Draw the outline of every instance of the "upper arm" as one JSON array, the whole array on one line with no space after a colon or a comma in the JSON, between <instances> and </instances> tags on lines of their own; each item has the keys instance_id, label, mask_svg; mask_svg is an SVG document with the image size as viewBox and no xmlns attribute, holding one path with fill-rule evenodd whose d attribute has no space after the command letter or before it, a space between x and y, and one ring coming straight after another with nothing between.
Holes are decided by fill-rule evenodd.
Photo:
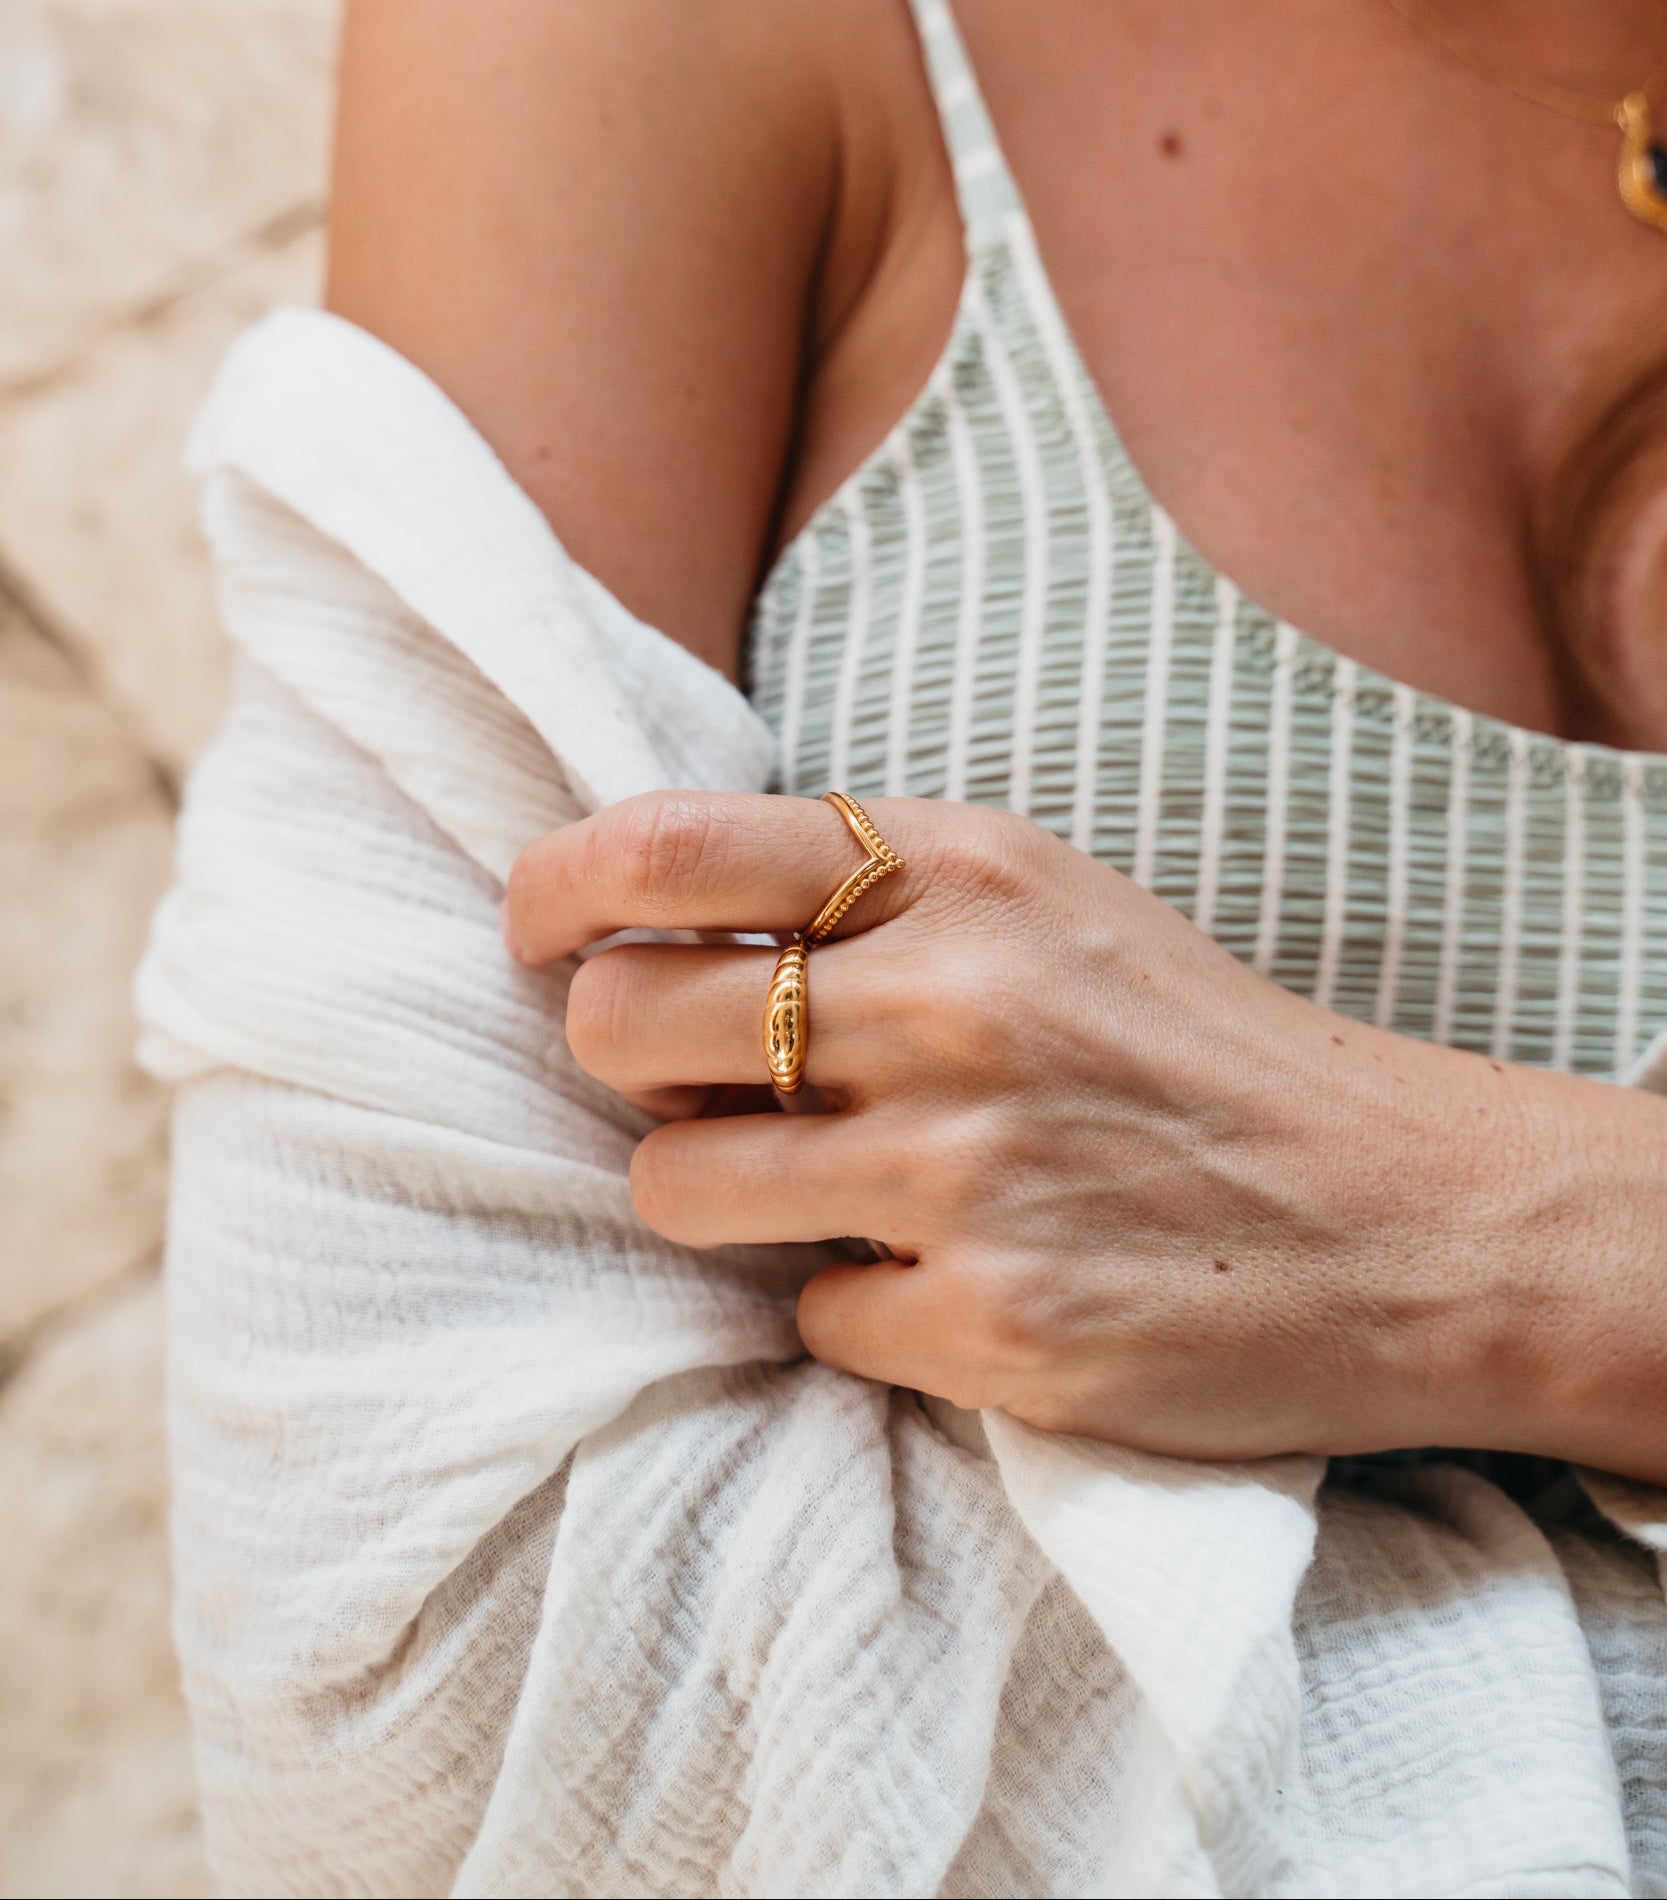
<instances>
[{"instance_id":1,"label":"upper arm","mask_svg":"<svg viewBox=\"0 0 1667 1900\"><path fill-rule=\"evenodd\" d=\"M770 0L348 0L344 40L328 295L330 307L386 340L431 376L463 409L548 517L568 550L640 615L730 672L766 545L793 430L807 304L834 190L834 116L796 23L807 10Z\"/></svg>"}]
</instances>

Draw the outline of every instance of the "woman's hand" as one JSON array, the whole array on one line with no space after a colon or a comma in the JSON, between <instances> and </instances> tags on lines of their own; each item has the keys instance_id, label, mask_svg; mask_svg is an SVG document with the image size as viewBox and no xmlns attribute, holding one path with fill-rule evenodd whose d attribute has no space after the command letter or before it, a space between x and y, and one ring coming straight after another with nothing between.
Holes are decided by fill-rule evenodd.
<instances>
[{"instance_id":1,"label":"woman's hand","mask_svg":"<svg viewBox=\"0 0 1667 1900\"><path fill-rule=\"evenodd\" d=\"M1519 1070L1409 1042L1338 1018L1255 976L1158 899L1027 822L986 808L883 798L868 811L907 867L860 898L838 940L810 952L808 1077L829 1113L702 1116L714 1092L764 1082L760 1024L775 951L633 944L597 953L574 976L566 1030L580 1065L613 1088L676 1115L637 1149L631 1187L640 1216L662 1235L693 1246L873 1236L898 1259L823 1271L804 1288L798 1319L807 1348L828 1363L1036 1424L1183 1455L1219 1457L1457 1442L1528 1447L1560 1310L1551 1278L1524 1266L1518 1235L1538 1191ZM804 799L675 793L637 798L540 841L517 864L506 906L506 935L523 960L545 963L628 926L780 932L803 926L861 857L836 810Z\"/></svg>"}]
</instances>

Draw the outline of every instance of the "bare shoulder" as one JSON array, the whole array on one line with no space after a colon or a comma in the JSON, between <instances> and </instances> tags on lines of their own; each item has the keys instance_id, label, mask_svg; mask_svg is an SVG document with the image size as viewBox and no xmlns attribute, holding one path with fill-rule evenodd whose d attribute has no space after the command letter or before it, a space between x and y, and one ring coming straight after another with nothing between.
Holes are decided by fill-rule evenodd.
<instances>
[{"instance_id":1,"label":"bare shoulder","mask_svg":"<svg viewBox=\"0 0 1667 1900\"><path fill-rule=\"evenodd\" d=\"M348 0L345 24L328 298L332 308L388 341L430 374L463 408L550 518L570 551L641 614L727 670L765 548L790 448L814 296L839 190L843 110L824 8L787 0Z\"/></svg>"}]
</instances>

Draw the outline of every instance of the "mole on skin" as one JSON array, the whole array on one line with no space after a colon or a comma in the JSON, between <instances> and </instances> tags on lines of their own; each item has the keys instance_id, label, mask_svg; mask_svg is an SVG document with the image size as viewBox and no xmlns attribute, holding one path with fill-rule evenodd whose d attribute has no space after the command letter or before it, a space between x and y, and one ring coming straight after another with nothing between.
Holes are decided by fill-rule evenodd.
<instances>
[{"instance_id":1,"label":"mole on skin","mask_svg":"<svg viewBox=\"0 0 1667 1900\"><path fill-rule=\"evenodd\" d=\"M1165 158L1177 159L1183 154L1184 146L1180 133L1172 129L1164 132L1158 140L1158 149Z\"/></svg>"}]
</instances>

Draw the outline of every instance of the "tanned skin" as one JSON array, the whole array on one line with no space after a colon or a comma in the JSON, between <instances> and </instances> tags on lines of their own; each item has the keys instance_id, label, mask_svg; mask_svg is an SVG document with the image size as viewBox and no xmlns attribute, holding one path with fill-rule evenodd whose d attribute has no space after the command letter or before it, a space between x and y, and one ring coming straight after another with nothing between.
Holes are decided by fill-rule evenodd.
<instances>
[{"instance_id":1,"label":"tanned skin","mask_svg":"<svg viewBox=\"0 0 1667 1900\"><path fill-rule=\"evenodd\" d=\"M1429 1047L1346 1022L1263 983L1126 880L1002 814L924 801L879 801L874 816L909 861L820 958L812 1065L835 1114L702 1118L711 1091L757 1077L758 953L627 948L590 959L573 985L568 1037L587 1069L673 1118L640 1148L633 1189L651 1225L695 1244L873 1232L913 1263L820 1276L800 1309L807 1346L830 1362L1063 1429L1209 1456L1447 1441L1540 1451L1667 1481L1667 1105L1639 1095ZM957 12L1077 345L1140 469L1190 541L1265 607L1357 660L1479 711L1566 736L1667 750L1667 509L1640 506L1605 642L1624 690L1599 706L1576 695L1536 583L1534 531L1572 442L1622 385L1667 312L1667 241L1630 220L1613 192L1614 139L1493 88L1371 1L957 0ZM965 261L951 177L904 0L349 0L329 302L408 355L460 403L580 560L641 614L733 677L748 603L771 556L907 409L949 334ZM826 808L677 796L619 808L531 847L510 886L510 947L542 962L627 924L790 927L843 875L850 842ZM1452 0L1455 17L1517 64L1613 97L1667 48L1662 0ZM918 1007L923 958L955 1013Z\"/></svg>"}]
</instances>

